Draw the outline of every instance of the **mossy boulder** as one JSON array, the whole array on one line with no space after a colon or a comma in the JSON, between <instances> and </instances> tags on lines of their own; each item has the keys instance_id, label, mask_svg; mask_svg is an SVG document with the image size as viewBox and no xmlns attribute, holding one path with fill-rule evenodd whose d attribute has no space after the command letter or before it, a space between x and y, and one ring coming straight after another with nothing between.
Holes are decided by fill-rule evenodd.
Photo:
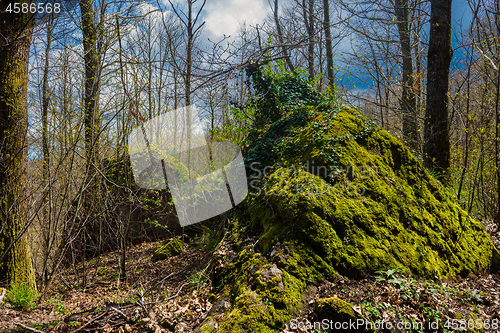
<instances>
[{"instance_id":1,"label":"mossy boulder","mask_svg":"<svg viewBox=\"0 0 500 333\"><path fill-rule=\"evenodd\" d=\"M275 264L259 253L255 253L252 246L248 246L240 252L238 258L226 267L224 275L226 290L233 299L233 307L224 316L224 320L220 323L218 332L274 332L290 321L292 313L300 306L302 299L302 293L305 288L305 283L286 271L281 269Z\"/></svg>"},{"instance_id":2,"label":"mossy boulder","mask_svg":"<svg viewBox=\"0 0 500 333\"><path fill-rule=\"evenodd\" d=\"M351 320L352 321L356 321L356 314L353 309L352 305L336 297L329 298L318 299L315 304L315 310L320 320L321 319L325 319L342 322Z\"/></svg>"},{"instance_id":3,"label":"mossy boulder","mask_svg":"<svg viewBox=\"0 0 500 333\"><path fill-rule=\"evenodd\" d=\"M402 268L416 275L432 278L448 277L491 268L497 265L499 254L482 224L472 219L459 205L452 193L432 177L422 165L402 143L355 110L343 107L329 112L319 112L313 108L302 110L301 126L293 128L293 123L278 132L282 139L278 143L279 149L273 148L274 164L254 179L253 190L259 190L248 201L248 216L254 228L260 230L259 247L266 254L276 242L281 242L292 248L300 247L303 251L319 256L312 260L325 278L335 271L348 276L357 276L391 268ZM269 135L276 135L271 126Z\"/></svg>"},{"instance_id":4,"label":"mossy boulder","mask_svg":"<svg viewBox=\"0 0 500 333\"><path fill-rule=\"evenodd\" d=\"M452 193L434 178L401 142L354 109L339 106L322 104L317 106L302 107L280 120L263 128L245 153L249 183L249 197L233 219L233 239L242 249L236 258L222 271L224 292L231 297L233 305L219 325L219 332L279 332L290 322L292 315L304 306L303 297L309 286L325 279L332 280L339 274L351 277L362 276L381 270L398 268L425 278L454 277L472 272L498 268L500 255L481 223L475 221L462 209ZM244 245L249 233L258 240L250 245Z\"/></svg>"},{"instance_id":5,"label":"mossy boulder","mask_svg":"<svg viewBox=\"0 0 500 333\"><path fill-rule=\"evenodd\" d=\"M166 259L177 255L181 253L183 249L183 244L181 240L179 239L173 239L153 252L152 262L156 262L157 261Z\"/></svg>"},{"instance_id":6,"label":"mossy boulder","mask_svg":"<svg viewBox=\"0 0 500 333\"><path fill-rule=\"evenodd\" d=\"M209 333L216 332L217 330L217 324L216 320L212 317L208 317L202 324L200 328L195 331L197 333Z\"/></svg>"},{"instance_id":7,"label":"mossy boulder","mask_svg":"<svg viewBox=\"0 0 500 333\"><path fill-rule=\"evenodd\" d=\"M332 331L353 332L374 332L374 330L366 329L365 321L359 314L355 312L352 305L336 297L331 297L329 298L324 298L318 299L315 303L315 311L320 321L330 327Z\"/></svg>"}]
</instances>

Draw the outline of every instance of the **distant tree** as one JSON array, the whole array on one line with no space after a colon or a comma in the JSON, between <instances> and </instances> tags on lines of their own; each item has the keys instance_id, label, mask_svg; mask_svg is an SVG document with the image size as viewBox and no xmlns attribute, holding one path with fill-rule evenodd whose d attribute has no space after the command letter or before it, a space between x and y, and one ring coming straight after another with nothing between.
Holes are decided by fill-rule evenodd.
<instances>
[{"instance_id":1,"label":"distant tree","mask_svg":"<svg viewBox=\"0 0 500 333\"><path fill-rule=\"evenodd\" d=\"M431 10L429 43L427 63L428 68L427 77L427 94L425 118L424 145L423 149L424 157L424 164L438 173L441 180L445 183L449 183L450 155L449 124L448 116L449 80L449 75L450 63L452 58L451 37L451 18L452 0L431 0Z\"/></svg>"},{"instance_id":2,"label":"distant tree","mask_svg":"<svg viewBox=\"0 0 500 333\"><path fill-rule=\"evenodd\" d=\"M28 240L26 236L26 231L28 227L27 214L27 204L24 198L27 151L27 75L30 43L33 26L31 14L17 14L6 12L7 5L12 3L3 1L0 5L0 33L2 40L0 46L0 209L0 280L14 285L23 284L36 291L35 281ZM31 3L26 0L20 0L19 3Z\"/></svg>"},{"instance_id":3,"label":"distant tree","mask_svg":"<svg viewBox=\"0 0 500 333\"><path fill-rule=\"evenodd\" d=\"M323 10L324 14L323 21L323 27L325 36L326 52L327 70L328 84L331 89L333 89L335 85L335 80L333 66L333 57L332 38L331 29L329 1L327 0L323 0Z\"/></svg>"},{"instance_id":4,"label":"distant tree","mask_svg":"<svg viewBox=\"0 0 500 333\"><path fill-rule=\"evenodd\" d=\"M279 0L275 0L274 5L273 15L276 27L276 29L278 36L278 40L281 45L282 51L285 58L285 62L288 67L289 71L294 71L294 67L291 61L290 57L289 52L287 49L287 47L284 42L283 33L279 19Z\"/></svg>"},{"instance_id":5,"label":"distant tree","mask_svg":"<svg viewBox=\"0 0 500 333\"><path fill-rule=\"evenodd\" d=\"M307 0L307 5L305 0L303 0L302 6L303 8L303 15L304 23L306 27L308 38L308 43L307 58L308 68L309 80L314 80L315 72L314 65L315 29L314 4L315 0Z\"/></svg>"}]
</instances>

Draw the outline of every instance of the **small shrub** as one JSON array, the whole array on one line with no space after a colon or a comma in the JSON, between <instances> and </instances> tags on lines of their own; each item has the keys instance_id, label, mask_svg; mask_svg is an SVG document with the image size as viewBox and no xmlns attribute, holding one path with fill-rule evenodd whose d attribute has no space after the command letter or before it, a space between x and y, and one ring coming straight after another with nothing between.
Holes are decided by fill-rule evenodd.
<instances>
[{"instance_id":1,"label":"small shrub","mask_svg":"<svg viewBox=\"0 0 500 333\"><path fill-rule=\"evenodd\" d=\"M40 295L35 291L31 288L24 284L16 285L11 287L7 294L7 301L13 305L16 308L25 310L34 308L34 304Z\"/></svg>"}]
</instances>

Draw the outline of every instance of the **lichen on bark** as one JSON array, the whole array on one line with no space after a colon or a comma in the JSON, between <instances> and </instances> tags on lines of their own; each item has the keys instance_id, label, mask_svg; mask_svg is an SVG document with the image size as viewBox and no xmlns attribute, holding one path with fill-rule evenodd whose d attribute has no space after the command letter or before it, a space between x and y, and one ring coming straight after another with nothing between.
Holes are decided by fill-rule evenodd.
<instances>
[{"instance_id":1,"label":"lichen on bark","mask_svg":"<svg viewBox=\"0 0 500 333\"><path fill-rule=\"evenodd\" d=\"M5 7L9 3L1 3L0 8L0 31L3 41L0 47L0 190L0 281L15 285L23 284L35 290L36 286L26 231L28 226L25 195L25 173L27 154L27 106L26 102L27 86L27 71L31 38L32 24L31 16L27 14L16 14L5 12Z\"/></svg>"}]
</instances>

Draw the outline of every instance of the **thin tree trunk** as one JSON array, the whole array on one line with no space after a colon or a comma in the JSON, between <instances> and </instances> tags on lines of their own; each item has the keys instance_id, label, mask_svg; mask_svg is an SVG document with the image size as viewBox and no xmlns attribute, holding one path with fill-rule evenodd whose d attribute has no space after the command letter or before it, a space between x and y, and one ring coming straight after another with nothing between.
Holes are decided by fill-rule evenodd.
<instances>
[{"instance_id":1,"label":"thin tree trunk","mask_svg":"<svg viewBox=\"0 0 500 333\"><path fill-rule=\"evenodd\" d=\"M494 215L494 219L498 229L500 226L500 104L500 73L496 71L497 79L495 90L495 163L497 183L497 198L496 211Z\"/></svg>"},{"instance_id":2,"label":"thin tree trunk","mask_svg":"<svg viewBox=\"0 0 500 333\"><path fill-rule=\"evenodd\" d=\"M465 180L465 176L468 168L469 160L469 153L470 129L471 131L470 124L470 90L471 82L470 78L471 70L471 62L467 66L467 79L466 83L467 87L466 94L467 101L466 106L466 122L464 131L465 133L464 156L464 160L458 188L457 193L457 199L460 203L462 188Z\"/></svg>"},{"instance_id":3,"label":"thin tree trunk","mask_svg":"<svg viewBox=\"0 0 500 333\"><path fill-rule=\"evenodd\" d=\"M325 35L326 50L327 70L328 84L331 90L333 91L335 87L335 80L333 68L333 57L332 40L330 23L329 0L323 0L323 5L324 17L323 24Z\"/></svg>"},{"instance_id":4,"label":"thin tree trunk","mask_svg":"<svg viewBox=\"0 0 500 333\"><path fill-rule=\"evenodd\" d=\"M497 199L495 216L494 218L498 229L500 229L500 104L500 74L499 70L496 71L497 79L495 90L496 93L495 98L495 164L496 168L497 188ZM499 36L500 32L500 1L496 0L494 4L495 4L495 10L493 14L495 19L496 36ZM497 63L497 68L499 68L500 64L498 57L499 45L495 44L494 46L496 53L495 59Z\"/></svg>"},{"instance_id":5,"label":"thin tree trunk","mask_svg":"<svg viewBox=\"0 0 500 333\"><path fill-rule=\"evenodd\" d=\"M279 42L281 46L283 55L285 58L285 62L287 66L290 71L294 71L294 67L291 61L291 59L286 46L285 45L282 31L280 22L279 21L279 0L275 0L274 5L274 13L273 13L277 31L278 37Z\"/></svg>"},{"instance_id":6,"label":"thin tree trunk","mask_svg":"<svg viewBox=\"0 0 500 333\"><path fill-rule=\"evenodd\" d=\"M314 80L314 17L313 13L314 9L314 0L307 0L307 10L306 7L306 0L303 0L303 11L304 21L306 28L308 36L308 50L307 55L308 69L309 79L310 81Z\"/></svg>"},{"instance_id":7,"label":"thin tree trunk","mask_svg":"<svg viewBox=\"0 0 500 333\"><path fill-rule=\"evenodd\" d=\"M45 59L42 89L42 149L43 153L42 170L42 174L44 190L42 195L43 205L44 206L42 214L43 218L43 225L46 226L43 237L44 239L43 267L42 271L43 275L43 284L47 283L48 277L47 265L49 258L51 246L51 240L54 234L54 230L52 230L50 194L51 190L50 177L50 159L48 131L48 120L49 96L48 78L49 74L49 63L50 51L52 39L53 22L52 20L48 23L47 32L47 42L45 52Z\"/></svg>"},{"instance_id":8,"label":"thin tree trunk","mask_svg":"<svg viewBox=\"0 0 500 333\"><path fill-rule=\"evenodd\" d=\"M191 105L191 86L192 64L193 39L194 38L193 33L193 20L192 16L193 12L193 0L188 0L188 9L187 32L186 62L185 85L185 96L186 106Z\"/></svg>"},{"instance_id":9,"label":"thin tree trunk","mask_svg":"<svg viewBox=\"0 0 500 333\"><path fill-rule=\"evenodd\" d=\"M381 80L380 75L381 71L373 45L370 39L368 38L367 37L367 42L370 48L375 68L376 74L376 83L377 87L376 94L376 98L378 98L381 122L381 127L384 128L384 116L383 111L384 109L382 99L382 95Z\"/></svg>"}]
</instances>

